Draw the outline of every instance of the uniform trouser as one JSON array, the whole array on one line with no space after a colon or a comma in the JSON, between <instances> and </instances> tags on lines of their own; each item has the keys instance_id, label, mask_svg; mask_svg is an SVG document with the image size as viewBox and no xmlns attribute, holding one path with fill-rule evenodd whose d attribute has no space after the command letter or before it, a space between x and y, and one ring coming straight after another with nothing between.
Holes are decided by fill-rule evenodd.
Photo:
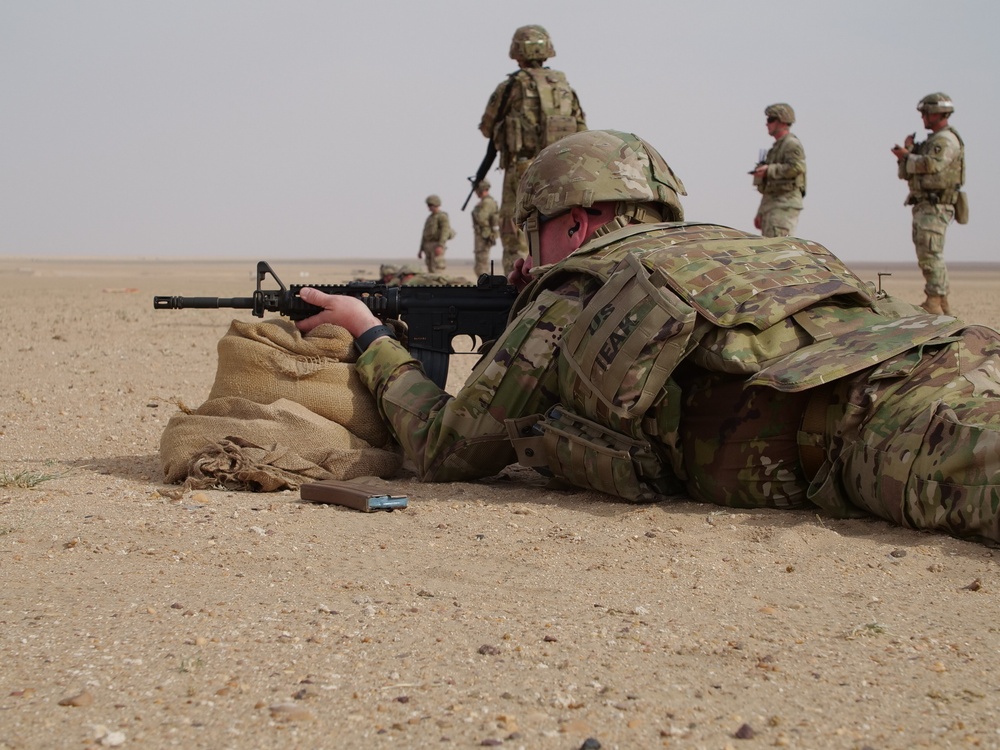
<instances>
[{"instance_id":1,"label":"uniform trouser","mask_svg":"<svg viewBox=\"0 0 1000 750\"><path fill-rule=\"evenodd\" d=\"M801 208L776 207L761 211L761 234L765 237L773 237L790 236L795 234Z\"/></svg>"},{"instance_id":2,"label":"uniform trouser","mask_svg":"<svg viewBox=\"0 0 1000 750\"><path fill-rule=\"evenodd\" d=\"M929 296L946 296L949 290L948 277L944 256L945 233L948 225L954 217L954 206L943 204L932 204L926 201L921 201L912 207L912 239L914 244L919 267L925 279L925 294Z\"/></svg>"},{"instance_id":3,"label":"uniform trouser","mask_svg":"<svg viewBox=\"0 0 1000 750\"><path fill-rule=\"evenodd\" d=\"M526 238L524 234L514 221L516 209L516 194L521 178L531 163L531 159L521 159L505 169L501 202L499 213L500 231L500 237L503 248L502 260L504 275L508 275L513 269L515 262L518 258L526 258L529 252Z\"/></svg>"},{"instance_id":4,"label":"uniform trouser","mask_svg":"<svg viewBox=\"0 0 1000 750\"><path fill-rule=\"evenodd\" d=\"M813 391L786 393L763 387L743 388L743 377L710 373L686 379L680 431L687 490L698 500L740 507L790 507L812 503L834 515L845 516L865 511L902 526L1000 542L1000 333L974 325L941 345L928 344L861 373ZM819 434L810 436L801 421L812 399L823 399ZM803 461L803 446L819 443L823 460L814 476Z\"/></svg>"},{"instance_id":5,"label":"uniform trouser","mask_svg":"<svg viewBox=\"0 0 1000 750\"><path fill-rule=\"evenodd\" d=\"M474 238L474 274L477 279L482 274L490 272L490 253L492 248L495 244L495 240L484 238L478 235L478 228L475 229L477 233Z\"/></svg>"},{"instance_id":6,"label":"uniform trouser","mask_svg":"<svg viewBox=\"0 0 1000 750\"><path fill-rule=\"evenodd\" d=\"M423 252L422 256L429 273L441 272L446 269L445 253L445 249L442 245L442 253L439 255L434 254L438 243L433 242L424 242L422 245Z\"/></svg>"}]
</instances>

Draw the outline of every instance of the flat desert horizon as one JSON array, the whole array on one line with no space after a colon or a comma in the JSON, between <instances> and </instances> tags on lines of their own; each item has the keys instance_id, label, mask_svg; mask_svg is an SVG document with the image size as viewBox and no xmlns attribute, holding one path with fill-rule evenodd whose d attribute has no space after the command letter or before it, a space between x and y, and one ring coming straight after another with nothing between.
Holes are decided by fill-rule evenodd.
<instances>
[{"instance_id":1,"label":"flat desert horizon","mask_svg":"<svg viewBox=\"0 0 1000 750\"><path fill-rule=\"evenodd\" d=\"M263 748L280 747L501 747L577 749L592 737L604 748L1000 748L1000 572L994 547L905 529L874 519L834 520L812 511L736 510L686 501L630 505L596 493L550 489L541 477L517 466L475 483L421 484L408 469L374 483L409 497L407 510L373 514L301 502L296 492L185 491L163 482L158 443L169 417L205 402L215 377L218 343L233 319L254 320L239 310L153 310L153 295L246 296L254 289L256 260L267 260L285 284L336 283L377 274L379 260L299 260L275 257L255 259L106 259L0 257L3 337L0 394L0 748L107 747ZM1000 264L951 264L953 312L968 322L1000 327ZM851 263L861 278L882 284L893 295L917 304L924 297L916 264ZM449 371L448 391L458 390L472 368L474 355L455 355ZM471 259L451 251L448 272L471 280Z\"/></svg>"}]
</instances>

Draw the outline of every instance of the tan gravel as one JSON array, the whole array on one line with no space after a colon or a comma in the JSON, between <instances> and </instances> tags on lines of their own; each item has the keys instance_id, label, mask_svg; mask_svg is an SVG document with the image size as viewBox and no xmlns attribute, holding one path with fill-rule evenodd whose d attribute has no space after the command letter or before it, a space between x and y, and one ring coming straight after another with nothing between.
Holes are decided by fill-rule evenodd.
<instances>
[{"instance_id":1,"label":"tan gravel","mask_svg":"<svg viewBox=\"0 0 1000 750\"><path fill-rule=\"evenodd\" d=\"M253 262L46 261L1 259L0 492L0 748L107 747L263 748L447 747L578 748L592 737L604 748L1000 748L1000 687L997 552L983 545L899 529L877 520L830 521L810 512L732 511L689 502L632 507L592 493L551 491L532 472L515 468L480 484L424 485L405 475L384 484L410 496L409 510L375 514L301 504L294 493L182 492L161 483L157 451L162 428L181 403L194 407L206 398L214 378L216 345L236 311L152 311L153 294L244 296L254 287ZM954 268L953 308L970 321L999 325L1000 268ZM338 282L376 269L377 262L298 262L271 259L285 283ZM922 299L916 267L894 268L885 285L911 302ZM472 357L454 358L451 383L465 378ZM471 277L470 264L453 264L455 271Z\"/></svg>"}]
</instances>

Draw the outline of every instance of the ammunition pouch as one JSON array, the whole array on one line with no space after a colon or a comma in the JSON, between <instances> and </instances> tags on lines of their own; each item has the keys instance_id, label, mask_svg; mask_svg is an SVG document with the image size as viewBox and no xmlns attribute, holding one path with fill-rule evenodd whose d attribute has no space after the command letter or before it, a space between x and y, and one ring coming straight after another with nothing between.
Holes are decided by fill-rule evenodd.
<instances>
[{"instance_id":1,"label":"ammunition pouch","mask_svg":"<svg viewBox=\"0 0 1000 750\"><path fill-rule=\"evenodd\" d=\"M969 219L969 209L967 195L964 191L958 191L955 203L955 221L961 225L967 224Z\"/></svg>"},{"instance_id":2,"label":"ammunition pouch","mask_svg":"<svg viewBox=\"0 0 1000 750\"><path fill-rule=\"evenodd\" d=\"M958 202L964 199L964 193L957 189L951 189L949 190L925 191L914 191L910 193L906 201L906 205L916 205L920 203L927 203L931 205L949 205L956 206L956 212Z\"/></svg>"},{"instance_id":3,"label":"ammunition pouch","mask_svg":"<svg viewBox=\"0 0 1000 750\"><path fill-rule=\"evenodd\" d=\"M544 415L535 415L506 421L509 436L521 464L535 469L546 476L556 476L574 485L616 496L632 502L655 502L681 490L665 475L663 463L648 441L635 439L565 410L562 405L555 405Z\"/></svg>"}]
</instances>

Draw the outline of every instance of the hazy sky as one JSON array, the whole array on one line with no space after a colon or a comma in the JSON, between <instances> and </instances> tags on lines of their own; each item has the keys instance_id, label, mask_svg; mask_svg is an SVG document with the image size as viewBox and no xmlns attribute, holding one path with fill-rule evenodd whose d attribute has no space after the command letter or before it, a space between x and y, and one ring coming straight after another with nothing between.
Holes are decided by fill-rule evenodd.
<instances>
[{"instance_id":1,"label":"hazy sky","mask_svg":"<svg viewBox=\"0 0 1000 750\"><path fill-rule=\"evenodd\" d=\"M470 214L459 210L487 144L477 126L490 92L517 65L506 56L514 28L535 22L548 28L557 51L549 64L568 73L592 127L633 131L655 145L687 185L686 216L750 230L759 199L747 172L769 144L762 108L776 100L792 103L807 156L809 189L798 231L851 261L907 262L913 259L905 184L897 179L891 146L922 126L915 104L927 93L943 89L957 102L953 123L966 141L971 224L949 228L946 256L953 261L1000 261L992 214L1000 208L1000 150L993 144L1000 119L1000 2L863 0L775 2L635 0L625 3L506 0L502 3L440 0L350 3L328 0L0 0L0 255L152 257L337 258L416 256L429 193L439 193L458 233L448 253L471 256ZM501 172L490 175L499 192Z\"/></svg>"}]
</instances>

